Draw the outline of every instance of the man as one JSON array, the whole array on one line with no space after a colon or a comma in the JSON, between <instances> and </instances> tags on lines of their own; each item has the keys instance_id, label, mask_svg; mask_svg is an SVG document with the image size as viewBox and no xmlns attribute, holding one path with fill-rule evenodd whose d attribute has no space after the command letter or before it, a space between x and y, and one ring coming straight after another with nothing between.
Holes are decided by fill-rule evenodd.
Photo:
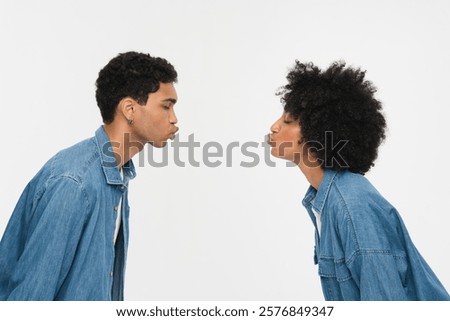
<instances>
[{"instance_id":1,"label":"man","mask_svg":"<svg viewBox=\"0 0 450 321\"><path fill-rule=\"evenodd\" d=\"M371 83L365 79L365 72L347 67L342 63L336 62L323 72L311 63L297 63L287 76L288 83L281 91L284 113L272 126L269 142L272 146L272 155L295 163L311 185L303 201L316 229L315 263L318 268L325 300L449 300L450 296L414 245L398 212L382 196L363 175L374 165L380 143L385 139L385 120L380 102L374 98L375 89Z\"/></svg>"},{"instance_id":2,"label":"man","mask_svg":"<svg viewBox=\"0 0 450 321\"><path fill-rule=\"evenodd\" d=\"M164 59L141 53L127 52L114 57L100 72L96 84L96 96L104 124L95 132L95 136L59 152L47 162L26 187L17 204L0 243L0 300L123 300L124 275L129 234L128 182L135 177L135 170L131 158L148 143L156 147L163 147L168 139L172 139L178 129L174 108L177 98L173 84L177 79L177 74L173 66Z\"/></svg>"}]
</instances>

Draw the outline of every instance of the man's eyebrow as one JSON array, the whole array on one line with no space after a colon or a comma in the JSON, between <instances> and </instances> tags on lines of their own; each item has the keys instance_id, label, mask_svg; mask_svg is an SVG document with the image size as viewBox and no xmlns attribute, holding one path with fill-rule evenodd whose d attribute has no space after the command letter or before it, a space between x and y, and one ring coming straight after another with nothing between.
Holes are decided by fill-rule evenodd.
<instances>
[{"instance_id":1,"label":"man's eyebrow","mask_svg":"<svg viewBox=\"0 0 450 321\"><path fill-rule=\"evenodd\" d=\"M173 98L168 98L161 101L164 102L170 102L174 104L178 101L177 100Z\"/></svg>"}]
</instances>

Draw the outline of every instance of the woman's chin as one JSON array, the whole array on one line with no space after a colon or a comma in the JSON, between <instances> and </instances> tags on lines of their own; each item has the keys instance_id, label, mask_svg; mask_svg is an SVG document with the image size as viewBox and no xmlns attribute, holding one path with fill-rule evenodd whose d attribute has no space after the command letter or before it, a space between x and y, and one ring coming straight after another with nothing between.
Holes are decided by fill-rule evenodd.
<instances>
[{"instance_id":1,"label":"woman's chin","mask_svg":"<svg viewBox=\"0 0 450 321\"><path fill-rule=\"evenodd\" d=\"M286 159L284 157L280 156L280 155L277 148L276 147L272 147L271 150L271 155L276 158L282 159Z\"/></svg>"}]
</instances>

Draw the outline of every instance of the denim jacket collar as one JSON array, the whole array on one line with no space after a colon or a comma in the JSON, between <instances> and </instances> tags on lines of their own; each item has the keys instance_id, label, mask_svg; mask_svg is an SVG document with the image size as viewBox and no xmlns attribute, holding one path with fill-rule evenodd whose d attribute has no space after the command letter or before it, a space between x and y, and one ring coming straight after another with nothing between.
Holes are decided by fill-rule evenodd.
<instances>
[{"instance_id":1,"label":"denim jacket collar","mask_svg":"<svg viewBox=\"0 0 450 321\"><path fill-rule=\"evenodd\" d=\"M123 165L124 180L122 180L117 164L109 137L105 131L103 126L100 126L95 133L95 139L100 156L103 170L107 183L111 185L120 185L124 183L124 181L127 182L131 179L135 178L136 174L134 165L131 159Z\"/></svg>"},{"instance_id":2,"label":"denim jacket collar","mask_svg":"<svg viewBox=\"0 0 450 321\"><path fill-rule=\"evenodd\" d=\"M322 214L323 208L332 184L338 172L329 169L325 169L323 178L317 191L313 186L310 186L302 202L303 205L307 208L311 207L320 214Z\"/></svg>"}]
</instances>

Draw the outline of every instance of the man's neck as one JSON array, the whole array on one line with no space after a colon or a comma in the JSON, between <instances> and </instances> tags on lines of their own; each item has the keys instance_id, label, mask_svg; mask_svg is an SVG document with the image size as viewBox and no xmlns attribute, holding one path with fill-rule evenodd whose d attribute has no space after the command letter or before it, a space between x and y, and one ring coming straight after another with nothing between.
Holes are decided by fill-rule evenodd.
<instances>
[{"instance_id":1,"label":"man's neck","mask_svg":"<svg viewBox=\"0 0 450 321\"><path fill-rule=\"evenodd\" d=\"M123 165L127 163L132 157L143 149L144 145L134 138L133 134L129 132L128 128L124 127L124 125L117 124L112 123L112 124L103 124L104 129L108 136L112 146L113 152L115 156L118 168L121 169Z\"/></svg>"}]
</instances>

